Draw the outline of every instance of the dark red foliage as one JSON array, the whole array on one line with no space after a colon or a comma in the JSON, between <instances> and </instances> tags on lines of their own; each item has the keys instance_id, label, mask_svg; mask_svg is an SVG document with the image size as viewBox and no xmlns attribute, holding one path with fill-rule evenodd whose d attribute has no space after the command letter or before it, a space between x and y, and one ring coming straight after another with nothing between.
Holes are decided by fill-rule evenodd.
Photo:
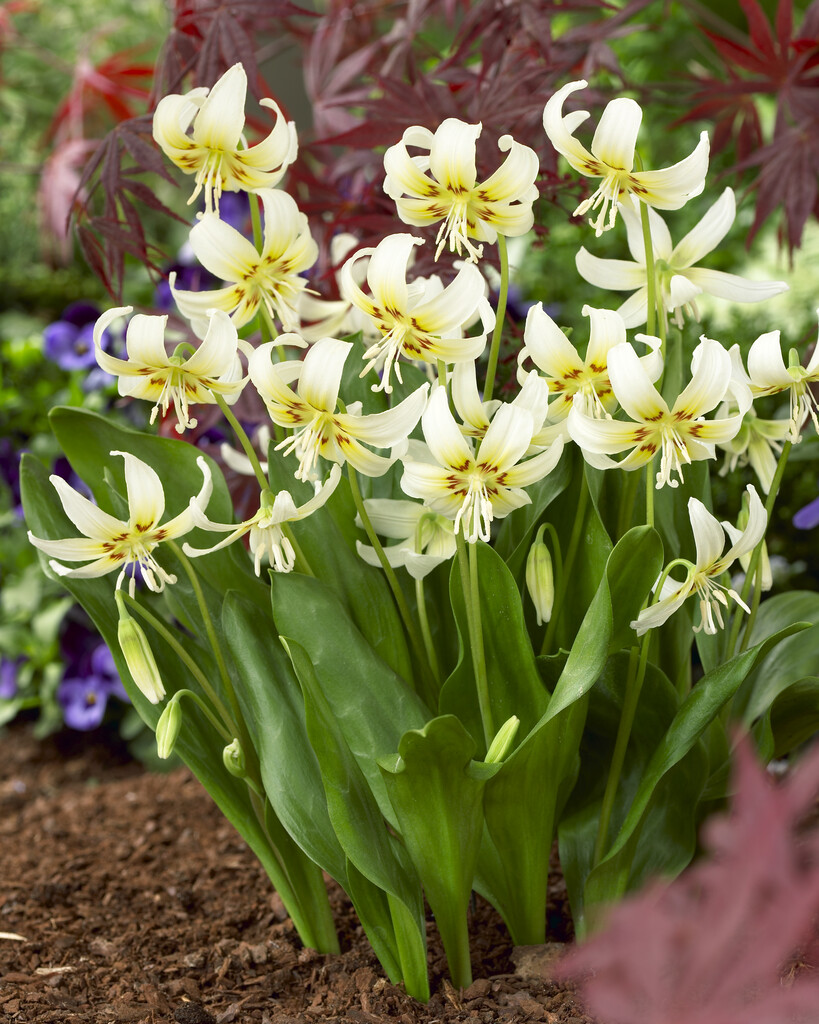
<instances>
[{"instance_id":1,"label":"dark red foliage","mask_svg":"<svg viewBox=\"0 0 819 1024\"><path fill-rule=\"evenodd\" d=\"M612 910L604 930L574 951L561 965L561 976L578 978L585 1005L605 1024L808 1024L819 1015L819 834L816 811L819 788L819 747L778 785L757 761L749 742L741 742L737 752L732 812L707 824L703 838L708 856L669 885L658 883ZM813 813L812 826L804 824Z\"/></svg>"},{"instance_id":2,"label":"dark red foliage","mask_svg":"<svg viewBox=\"0 0 819 1024\"><path fill-rule=\"evenodd\" d=\"M383 149L399 140L404 128L420 123L434 130L447 116L484 124L478 152L479 173L489 173L499 164L498 139L506 133L536 150L541 158L543 198L553 201L568 188L582 188L575 178L563 181L556 173L556 156L542 129L542 106L558 85L603 67L620 74L607 40L639 29L633 18L650 0L631 0L621 8L602 0L411 0L330 0L322 17L287 0L176 0L173 26L157 63L152 100L199 85L209 86L232 64L241 60L247 71L251 91L257 96L275 95L258 71L266 59L290 45L301 48L305 87L313 109L312 132L300 124L300 157L289 173L288 186L305 212L322 247L322 265L326 272L328 240L339 230L354 230L363 245L372 245L397 228L394 205L383 193ZM151 265L147 243L140 230L134 174L157 166L136 143L149 144L146 126L130 127L125 122L115 143L109 140L82 181L87 192L79 217L83 248L112 293L120 297L124 252L133 252ZM562 32L552 33L552 20L561 14ZM566 13L574 14L576 20L565 30ZM429 270L421 261L415 265L419 274Z\"/></svg>"},{"instance_id":3,"label":"dark red foliage","mask_svg":"<svg viewBox=\"0 0 819 1024\"><path fill-rule=\"evenodd\" d=\"M722 63L718 76L700 77L694 106L685 119L705 118L714 122L712 149L717 153L733 142L737 171L755 169L757 173L749 186L757 192L756 216L748 237L749 243L772 211L783 205L785 234L789 249L799 246L807 217L819 215L817 200L816 139L819 132L819 0L814 0L803 14L799 28L794 26L792 0L780 0L772 25L757 0L739 0L748 24L748 34L733 37L706 30ZM772 138L766 144L758 104L762 96L775 97L776 115Z\"/></svg>"}]
</instances>

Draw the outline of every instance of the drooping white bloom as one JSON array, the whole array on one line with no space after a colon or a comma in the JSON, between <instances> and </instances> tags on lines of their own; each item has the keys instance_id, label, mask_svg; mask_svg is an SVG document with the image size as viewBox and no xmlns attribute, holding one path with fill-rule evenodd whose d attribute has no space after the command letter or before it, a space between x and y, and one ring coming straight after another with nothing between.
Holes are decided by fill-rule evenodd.
<instances>
[{"instance_id":1,"label":"drooping white bloom","mask_svg":"<svg viewBox=\"0 0 819 1024\"><path fill-rule=\"evenodd\" d=\"M176 582L176 577L164 570L152 553L161 541L178 538L194 528L194 509L203 513L212 492L212 475L204 458L200 457L196 461L204 477L201 491L180 514L160 526L165 507L164 491L158 475L151 467L132 454L112 450L111 455L121 455L125 461L125 477L129 516L128 521L121 521L101 509L56 474L50 477L66 514L84 537L55 540L37 538L29 531L29 541L52 558L72 562L88 562L83 566L71 570L54 559L48 563L57 575L78 579L99 577L119 568L116 588L120 587L129 566L139 566L144 581L151 591L161 592L166 584ZM129 588L132 597L135 589L135 577L132 573Z\"/></svg>"},{"instance_id":2,"label":"drooping white bloom","mask_svg":"<svg viewBox=\"0 0 819 1024\"><path fill-rule=\"evenodd\" d=\"M503 517L531 500L523 488L547 475L559 461L563 445L562 438L558 438L549 449L521 463L531 445L534 429L533 416L525 409L509 404L498 409L477 449L463 435L449 408L445 388L436 386L421 420L427 446L413 442L405 457L401 487L408 496L421 498L431 510L454 520L455 533L460 529L468 543L489 539L492 520Z\"/></svg>"},{"instance_id":3,"label":"drooping white bloom","mask_svg":"<svg viewBox=\"0 0 819 1024\"><path fill-rule=\"evenodd\" d=\"M777 456L781 453L782 443L790 437L791 423L789 419L765 419L758 417L754 409L750 408L746 411L740 430L734 438L718 445L726 454L725 462L719 472L720 477L734 471L739 466L751 465L765 494L769 493L777 465ZM732 410L730 405L725 404L717 412L717 419L728 415Z\"/></svg>"},{"instance_id":4,"label":"drooping white bloom","mask_svg":"<svg viewBox=\"0 0 819 1024\"><path fill-rule=\"evenodd\" d=\"M588 85L582 80L567 84L551 97L544 108L543 119L544 130L557 151L563 155L572 167L584 175L603 179L596 191L575 210L574 215L580 216L601 206L597 219L590 221L598 236L614 225L618 208L622 203L638 200L657 209L679 209L690 198L702 192L708 165L709 145L707 133L703 132L696 148L688 157L672 166L654 171L634 170L636 140L642 118L642 110L636 102L627 98L617 98L608 103L598 123L589 152L574 136L574 131L591 116L586 110L563 114L563 104L570 94Z\"/></svg>"},{"instance_id":5,"label":"drooping white bloom","mask_svg":"<svg viewBox=\"0 0 819 1024\"><path fill-rule=\"evenodd\" d=\"M186 173L196 175L195 188L188 202L191 203L204 187L207 211L218 210L221 191L254 191L275 186L297 156L297 138L294 122L286 122L280 108L272 99L263 98L260 104L273 110L277 119L274 128L266 138L253 147L240 149L245 120L244 111L248 79L241 64L236 64L225 72L212 88L196 88L184 95L174 94L166 96L158 103L153 120L153 137L168 157Z\"/></svg>"},{"instance_id":6,"label":"drooping white bloom","mask_svg":"<svg viewBox=\"0 0 819 1024\"><path fill-rule=\"evenodd\" d=\"M748 516L744 530L739 530L728 522L719 523L698 499L691 497L687 505L696 548L695 562L690 564L685 579L681 584L669 577L664 584L658 601L645 608L631 624L639 637L648 630L659 626L678 610L689 596L696 593L699 599L701 620L694 632L702 630L711 635L724 626L721 607L728 607L728 597L732 598L748 613L748 608L735 591L717 582L719 578L735 560L752 551L764 536L767 524L767 515L754 486L748 485ZM726 533L732 546L723 554Z\"/></svg>"},{"instance_id":7,"label":"drooping white bloom","mask_svg":"<svg viewBox=\"0 0 819 1024\"><path fill-rule=\"evenodd\" d=\"M313 498L300 506L296 505L290 493L284 489L275 494L269 490L262 491L260 498L260 507L254 515L240 524L220 524L210 521L203 512L194 509L195 525L204 530L229 533L228 537L208 549L193 548L187 542L183 546L183 551L193 558L222 549L249 533L249 547L254 559L255 575L260 575L262 561L267 560L275 571L287 573L293 570L296 559L295 549L281 528L285 524L306 518L326 503L340 481L341 471L339 465L333 465L328 479L316 492Z\"/></svg>"},{"instance_id":8,"label":"drooping white bloom","mask_svg":"<svg viewBox=\"0 0 819 1024\"><path fill-rule=\"evenodd\" d=\"M457 547L452 521L415 502L389 499L366 499L364 503L368 515L377 534L400 542L387 546L383 549L389 563L393 568L404 567L413 579L423 579L438 565L454 556ZM374 566L381 566L374 548L357 541L356 546L359 556L367 563Z\"/></svg>"},{"instance_id":9,"label":"drooping white bloom","mask_svg":"<svg viewBox=\"0 0 819 1024\"><path fill-rule=\"evenodd\" d=\"M373 320L381 336L365 353L364 358L368 360L361 377L374 367L383 368L382 381L372 389L391 393L390 375L393 369L401 382L400 356L431 363L441 360L448 364L474 360L484 350L486 335L495 325L495 316L485 296L485 284L481 273L471 264L464 265L454 280L444 289L437 278L408 285L406 279L407 265L414 247L425 241L408 234L396 234L385 237L375 248L363 248L344 264L341 274L342 295ZM366 278L372 296L366 295L355 281L354 270L357 260L368 257L369 261ZM464 338L463 327L477 316L481 316L482 333Z\"/></svg>"},{"instance_id":10,"label":"drooping white bloom","mask_svg":"<svg viewBox=\"0 0 819 1024\"><path fill-rule=\"evenodd\" d=\"M446 118L434 133L423 127L415 126L405 129L401 142L387 149L384 161L386 173L384 190L396 203L399 216L404 223L419 226L442 222L437 237L436 260L446 245L461 256L464 249L473 263L482 256L482 246L475 246L469 239L496 242L497 235L518 236L530 231L533 223L532 203L539 195L535 182L540 167L536 152L505 134L498 141L499 150L509 153L502 165L482 183L477 182L476 141L482 130L482 124L469 124L454 118ZM427 151L428 155L409 156L407 145Z\"/></svg>"},{"instance_id":11,"label":"drooping white bloom","mask_svg":"<svg viewBox=\"0 0 819 1024\"><path fill-rule=\"evenodd\" d=\"M692 379L679 396L671 409L651 382L634 349L627 343L613 347L608 356L609 374L615 397L633 422L594 418L587 414L579 403L570 410L567 426L570 436L581 448L587 461L598 468L638 469L649 462L660 452L660 468L656 477L658 488L666 484L676 488L679 482L670 479L673 471L682 479L682 465L715 457L715 444L730 440L738 433L744 414L751 405L750 391L733 377L730 354L717 342L703 337L694 355ZM705 420L704 416L722 402L730 389L737 406L737 413L722 419ZM620 463L608 458L612 454L632 449Z\"/></svg>"},{"instance_id":12,"label":"drooping white bloom","mask_svg":"<svg viewBox=\"0 0 819 1024\"><path fill-rule=\"evenodd\" d=\"M132 313L132 307L120 307L106 311L95 324L93 335L97 362L103 370L118 377L118 394L155 402L149 422L154 422L159 411L164 415L172 404L177 416L176 431L181 434L186 429L195 427L197 422L190 414L190 404L215 404L215 394L222 395L228 404L234 404L248 380L243 376L238 351L251 351L250 347L238 339L236 329L225 313L209 309L202 343L188 358L175 354L168 356L165 345L165 330L168 317L137 314L129 321L126 334L126 360L111 356L103 350L101 342L103 333L114 320Z\"/></svg>"},{"instance_id":13,"label":"drooping white bloom","mask_svg":"<svg viewBox=\"0 0 819 1024\"><path fill-rule=\"evenodd\" d=\"M309 479L320 457L341 464L347 461L357 470L369 476L380 476L393 464L394 458L375 455L360 442L380 448L388 448L405 442L421 415L427 400L428 384L424 384L395 407L382 413L362 415L359 402L350 405L345 412L336 412L339 389L345 361L353 346L348 342L327 338L313 344L303 361L284 361L273 365L270 358L273 342L260 346L249 361L249 374L274 423L293 428L294 434L276 446L287 454L294 451L299 461L297 479ZM281 335L276 343L293 344L294 335ZM295 390L290 386L297 382Z\"/></svg>"},{"instance_id":14,"label":"drooping white bloom","mask_svg":"<svg viewBox=\"0 0 819 1024\"><path fill-rule=\"evenodd\" d=\"M780 281L750 281L737 275L694 266L705 256L716 248L732 226L736 212L733 189L726 188L699 223L674 247L665 221L654 210L648 209L656 279L661 301L666 312L676 312L676 324L682 327L682 312L687 306L695 310L695 298L703 293L741 303L756 303L788 290L788 284ZM617 309L628 329L645 323L647 316L647 278L644 242L640 215L624 204L622 214L627 228L628 244L634 262L597 258L582 247L576 257L577 270L585 280L596 286L613 290L635 292Z\"/></svg>"},{"instance_id":15,"label":"drooping white bloom","mask_svg":"<svg viewBox=\"0 0 819 1024\"><path fill-rule=\"evenodd\" d=\"M287 193L270 189L259 191L264 213L263 247L261 252L240 232L213 214L203 215L190 233L190 244L196 258L208 271L229 284L220 289L194 292L175 289L175 274L169 279L173 296L181 312L191 320L194 331L201 332L207 309L217 308L231 315L234 325L239 328L251 321L262 305L272 319L278 318L286 330L291 331L299 326L298 307L301 295L307 284L301 272L312 266L318 256L318 248L310 233L307 219Z\"/></svg>"},{"instance_id":16,"label":"drooping white bloom","mask_svg":"<svg viewBox=\"0 0 819 1024\"><path fill-rule=\"evenodd\" d=\"M752 345L748 357L748 376L751 392L755 398L782 393L788 393L790 404L789 431L787 439L793 443L799 443L801 430L809 417L813 420L814 426L819 432L819 420L817 416L817 399L810 389L811 384L819 383L819 344L817 344L807 366L803 367L800 362L798 353L794 348L789 351L789 362L786 367L781 351L780 332L777 330L760 335Z\"/></svg>"},{"instance_id":17,"label":"drooping white bloom","mask_svg":"<svg viewBox=\"0 0 819 1024\"><path fill-rule=\"evenodd\" d=\"M589 341L584 358L539 303L529 309L524 332L524 344L518 355L518 381L522 384L525 374L522 365L528 357L543 374L551 396L548 418L550 424L561 424L565 430L567 416L574 404L588 417L605 418L614 411L617 405L609 377L608 358L611 349L626 342L625 324L616 312L584 306L582 312L590 321ZM660 377L663 367L659 338L640 335L636 339L649 346L649 352L639 360L648 380L653 383Z\"/></svg>"}]
</instances>

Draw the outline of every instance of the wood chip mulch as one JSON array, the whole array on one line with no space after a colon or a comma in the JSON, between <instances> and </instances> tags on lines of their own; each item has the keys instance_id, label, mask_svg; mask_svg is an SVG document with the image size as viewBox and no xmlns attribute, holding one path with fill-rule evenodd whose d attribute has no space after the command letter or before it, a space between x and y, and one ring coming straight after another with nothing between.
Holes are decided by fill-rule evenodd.
<instances>
[{"instance_id":1,"label":"wood chip mulch","mask_svg":"<svg viewBox=\"0 0 819 1024\"><path fill-rule=\"evenodd\" d=\"M417 1024L548 1022L552 1024L593 1024L570 989L547 982L549 962L559 956L569 935L562 882L555 874L549 917L555 943L514 949L497 913L478 898L471 922L475 982L465 991L455 991L447 980L445 962L432 920L428 926L432 999L424 1006L387 981L343 893L329 881L343 952L333 957L302 948L279 899L253 855L186 769L155 776L86 736L37 742L19 725L0 734L0 933L20 935L25 941L0 937L0 1021L33 1024L231 1024L379 1024L383 1021Z\"/></svg>"}]
</instances>

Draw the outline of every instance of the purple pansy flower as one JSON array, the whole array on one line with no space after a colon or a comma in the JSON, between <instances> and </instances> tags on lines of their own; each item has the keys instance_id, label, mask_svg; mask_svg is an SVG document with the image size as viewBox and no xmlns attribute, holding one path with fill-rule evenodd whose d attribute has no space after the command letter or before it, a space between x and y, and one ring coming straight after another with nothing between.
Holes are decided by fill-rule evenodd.
<instances>
[{"instance_id":1,"label":"purple pansy flower","mask_svg":"<svg viewBox=\"0 0 819 1024\"><path fill-rule=\"evenodd\" d=\"M18 691L17 678L18 670L23 658L11 659L3 657L0 661L0 699L11 700L16 696Z\"/></svg>"},{"instance_id":2,"label":"purple pansy flower","mask_svg":"<svg viewBox=\"0 0 819 1024\"><path fill-rule=\"evenodd\" d=\"M99 308L89 303L80 302L69 305L63 312L60 319L47 325L44 331L44 349L46 356L55 362L64 370L76 370L89 369L96 366L95 352L93 338L93 327L100 314ZM102 345L107 348L107 339L104 335Z\"/></svg>"},{"instance_id":3,"label":"purple pansy flower","mask_svg":"<svg viewBox=\"0 0 819 1024\"><path fill-rule=\"evenodd\" d=\"M796 528L806 530L811 529L819 525L819 497L795 513L793 517L793 524Z\"/></svg>"}]
</instances>

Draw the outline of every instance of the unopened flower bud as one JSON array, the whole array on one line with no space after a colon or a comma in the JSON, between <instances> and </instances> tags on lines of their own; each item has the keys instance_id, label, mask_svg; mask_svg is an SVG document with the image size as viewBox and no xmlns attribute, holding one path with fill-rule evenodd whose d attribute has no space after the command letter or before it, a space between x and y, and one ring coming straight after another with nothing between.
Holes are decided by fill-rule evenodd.
<instances>
[{"instance_id":1,"label":"unopened flower bud","mask_svg":"<svg viewBox=\"0 0 819 1024\"><path fill-rule=\"evenodd\" d=\"M130 673L137 687L151 703L158 704L165 696L165 689L156 663L145 633L135 619L128 614L123 601L120 597L117 602L120 614L118 626L118 641Z\"/></svg>"},{"instance_id":2,"label":"unopened flower bud","mask_svg":"<svg viewBox=\"0 0 819 1024\"><path fill-rule=\"evenodd\" d=\"M772 571L766 542L763 538L760 559L758 565L761 569L761 591L769 591L773 585ZM749 517L748 504L744 501L737 520L737 527L740 531L744 531L747 525ZM739 556L739 562L746 574L750 566L753 551L751 550Z\"/></svg>"},{"instance_id":3,"label":"unopened flower bud","mask_svg":"<svg viewBox=\"0 0 819 1024\"><path fill-rule=\"evenodd\" d=\"M182 725L182 711L179 699L172 698L163 711L157 723L156 730L157 754L160 759L167 759L173 751Z\"/></svg>"},{"instance_id":4,"label":"unopened flower bud","mask_svg":"<svg viewBox=\"0 0 819 1024\"><path fill-rule=\"evenodd\" d=\"M245 778L247 773L245 755L239 740L235 738L230 744L224 747L222 755L224 766L230 774L238 778Z\"/></svg>"},{"instance_id":5,"label":"unopened flower bud","mask_svg":"<svg viewBox=\"0 0 819 1024\"><path fill-rule=\"evenodd\" d=\"M549 622L552 614L555 592L552 558L549 548L542 539L545 526L541 526L528 553L525 577L527 588L535 608L538 626Z\"/></svg>"},{"instance_id":6,"label":"unopened flower bud","mask_svg":"<svg viewBox=\"0 0 819 1024\"><path fill-rule=\"evenodd\" d=\"M513 715L500 728L493 739L485 758L485 763L499 763L503 761L513 742L520 724L520 719Z\"/></svg>"}]
</instances>

